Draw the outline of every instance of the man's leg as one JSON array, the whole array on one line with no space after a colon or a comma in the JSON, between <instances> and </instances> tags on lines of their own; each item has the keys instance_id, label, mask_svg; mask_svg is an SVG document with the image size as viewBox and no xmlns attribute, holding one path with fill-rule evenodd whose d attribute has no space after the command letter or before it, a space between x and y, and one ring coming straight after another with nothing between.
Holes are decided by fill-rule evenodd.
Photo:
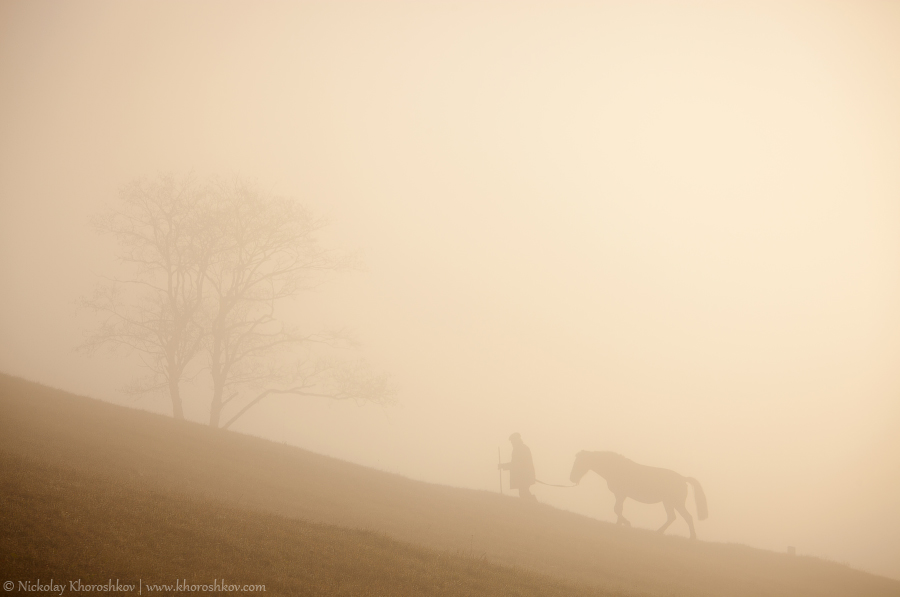
<instances>
[{"instance_id":1,"label":"man's leg","mask_svg":"<svg viewBox=\"0 0 900 597\"><path fill-rule=\"evenodd\" d=\"M536 497L530 491L530 487L524 487L519 489L519 497L525 499L532 501L537 501Z\"/></svg>"}]
</instances>

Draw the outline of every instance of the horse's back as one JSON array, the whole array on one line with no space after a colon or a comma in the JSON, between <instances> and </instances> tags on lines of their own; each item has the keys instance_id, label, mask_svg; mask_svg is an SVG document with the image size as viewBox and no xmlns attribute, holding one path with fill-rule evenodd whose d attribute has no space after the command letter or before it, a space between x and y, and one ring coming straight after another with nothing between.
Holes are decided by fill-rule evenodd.
<instances>
[{"instance_id":1,"label":"horse's back","mask_svg":"<svg viewBox=\"0 0 900 597\"><path fill-rule=\"evenodd\" d=\"M687 494L687 489L684 477L678 473L669 469L638 464L630 461L630 466L623 470L624 476L622 480L627 486L622 488L627 490L630 497L638 501L646 503L683 499Z\"/></svg>"}]
</instances>

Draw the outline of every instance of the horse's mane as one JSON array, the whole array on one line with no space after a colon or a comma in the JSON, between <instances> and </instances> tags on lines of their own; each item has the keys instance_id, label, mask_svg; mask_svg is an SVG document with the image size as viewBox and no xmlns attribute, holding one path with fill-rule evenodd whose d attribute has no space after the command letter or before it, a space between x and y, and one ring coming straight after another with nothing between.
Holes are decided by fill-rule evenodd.
<instances>
[{"instance_id":1,"label":"horse's mane","mask_svg":"<svg viewBox=\"0 0 900 597\"><path fill-rule=\"evenodd\" d=\"M609 451L594 451L582 450L578 455L598 456L603 455L611 457L623 461L632 462L627 458L620 453Z\"/></svg>"},{"instance_id":2,"label":"horse's mane","mask_svg":"<svg viewBox=\"0 0 900 597\"><path fill-rule=\"evenodd\" d=\"M633 461L619 453L611 451L581 451L579 455L587 458L587 462L605 463L605 466L610 466L614 468L627 467L634 465Z\"/></svg>"}]
</instances>

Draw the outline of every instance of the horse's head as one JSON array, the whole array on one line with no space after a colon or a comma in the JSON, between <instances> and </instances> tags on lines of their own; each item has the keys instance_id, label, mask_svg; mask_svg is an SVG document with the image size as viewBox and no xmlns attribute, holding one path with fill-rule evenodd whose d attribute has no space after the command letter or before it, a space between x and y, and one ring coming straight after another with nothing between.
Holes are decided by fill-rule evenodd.
<instances>
[{"instance_id":1,"label":"horse's head","mask_svg":"<svg viewBox=\"0 0 900 597\"><path fill-rule=\"evenodd\" d=\"M588 452L584 451L580 451L576 456L570 475L570 481L576 484L580 483L581 478L584 476L589 469L588 459L587 458Z\"/></svg>"}]
</instances>

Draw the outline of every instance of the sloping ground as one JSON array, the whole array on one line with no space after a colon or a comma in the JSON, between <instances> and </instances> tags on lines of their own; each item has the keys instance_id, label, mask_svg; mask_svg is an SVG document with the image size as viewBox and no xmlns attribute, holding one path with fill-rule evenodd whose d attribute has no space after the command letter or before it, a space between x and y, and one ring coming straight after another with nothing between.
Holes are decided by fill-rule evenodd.
<instances>
[{"instance_id":1,"label":"sloping ground","mask_svg":"<svg viewBox=\"0 0 900 597\"><path fill-rule=\"evenodd\" d=\"M235 592L280 595L477 596L578 596L599 595L596 590L543 575L497 565L467 554L449 554L398 542L376 533L318 524L228 506L209 499L200 499L136 488L129 480L107 478L60 468L0 452L0 567L3 581L23 582L60 584L70 593L74 583L83 593L86 586L106 585L111 579L118 588L130 587L127 593L206 594L210 586L241 587Z\"/></svg>"},{"instance_id":2,"label":"sloping ground","mask_svg":"<svg viewBox=\"0 0 900 597\"><path fill-rule=\"evenodd\" d=\"M900 583L809 557L794 557L740 546L697 542L635 529L626 529L570 513L490 493L427 484L351 464L260 439L212 429L79 397L3 375L0 379L0 452L92 476L118 480L137 491L177 494L200 500L212 499L231 507L382 533L394 539L452 553L467 552L486 556L487 561L527 568L609 592L627 591L642 595L823 596L900 596Z\"/></svg>"}]
</instances>

